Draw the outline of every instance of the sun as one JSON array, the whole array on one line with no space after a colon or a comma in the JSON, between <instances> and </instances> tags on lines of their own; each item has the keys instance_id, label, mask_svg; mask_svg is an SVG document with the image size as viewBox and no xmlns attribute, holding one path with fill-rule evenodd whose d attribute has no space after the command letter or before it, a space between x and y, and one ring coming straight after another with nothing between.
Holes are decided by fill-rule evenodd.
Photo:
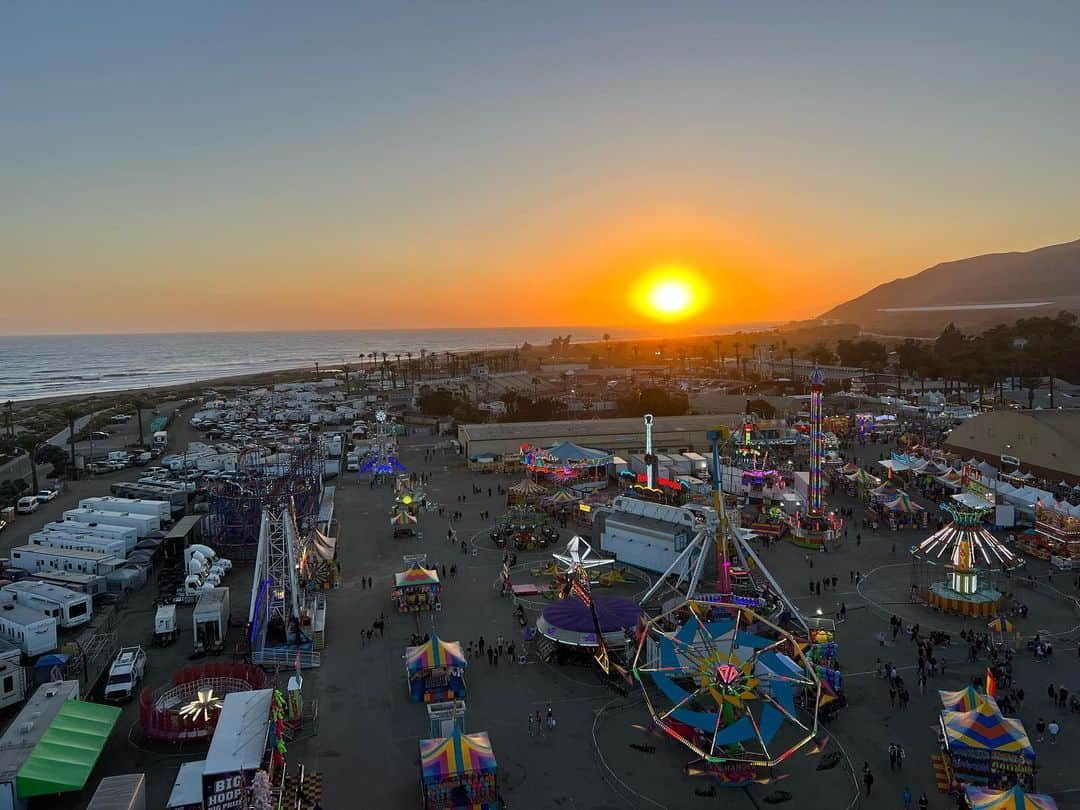
<instances>
[{"instance_id":1,"label":"sun","mask_svg":"<svg viewBox=\"0 0 1080 810\"><path fill-rule=\"evenodd\" d=\"M687 319L703 310L708 302L708 288L699 272L681 265L663 265L644 274L635 284L631 292L631 301L639 312L655 320L671 322Z\"/></svg>"}]
</instances>

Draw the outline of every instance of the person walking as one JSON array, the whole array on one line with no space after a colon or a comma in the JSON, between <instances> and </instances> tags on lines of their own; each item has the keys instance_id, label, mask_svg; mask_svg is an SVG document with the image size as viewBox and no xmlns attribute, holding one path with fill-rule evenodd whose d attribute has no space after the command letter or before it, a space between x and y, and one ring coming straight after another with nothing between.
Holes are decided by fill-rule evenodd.
<instances>
[{"instance_id":1,"label":"person walking","mask_svg":"<svg viewBox=\"0 0 1080 810\"><path fill-rule=\"evenodd\" d=\"M863 773L863 780L867 797L870 796L874 779L873 775L868 762L864 762Z\"/></svg>"},{"instance_id":2,"label":"person walking","mask_svg":"<svg viewBox=\"0 0 1080 810\"><path fill-rule=\"evenodd\" d=\"M912 795L908 787L905 787L902 793L901 798L903 805L904 810L911 810Z\"/></svg>"},{"instance_id":3,"label":"person walking","mask_svg":"<svg viewBox=\"0 0 1080 810\"><path fill-rule=\"evenodd\" d=\"M1045 720L1041 717L1039 717L1036 723L1036 727L1037 735L1036 742L1043 742L1044 736L1047 728Z\"/></svg>"},{"instance_id":4,"label":"person walking","mask_svg":"<svg viewBox=\"0 0 1080 810\"><path fill-rule=\"evenodd\" d=\"M1047 728L1050 738L1049 740L1050 744L1055 744L1060 728L1056 720L1051 720Z\"/></svg>"},{"instance_id":5,"label":"person walking","mask_svg":"<svg viewBox=\"0 0 1080 810\"><path fill-rule=\"evenodd\" d=\"M922 792L920 796L918 804L919 810L926 810L929 806L929 801L927 796L925 792Z\"/></svg>"},{"instance_id":6,"label":"person walking","mask_svg":"<svg viewBox=\"0 0 1080 810\"><path fill-rule=\"evenodd\" d=\"M897 758L897 751L895 743L890 743L888 747L888 752L890 764L890 770L895 770Z\"/></svg>"}]
</instances>

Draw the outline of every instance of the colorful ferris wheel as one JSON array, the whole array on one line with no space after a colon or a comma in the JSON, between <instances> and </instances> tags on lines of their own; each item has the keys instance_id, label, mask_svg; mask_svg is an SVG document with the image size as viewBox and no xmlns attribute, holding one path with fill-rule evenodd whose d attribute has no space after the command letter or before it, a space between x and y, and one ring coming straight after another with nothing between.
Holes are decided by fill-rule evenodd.
<instances>
[{"instance_id":1,"label":"colorful ferris wheel","mask_svg":"<svg viewBox=\"0 0 1080 810\"><path fill-rule=\"evenodd\" d=\"M757 769L774 767L818 736L818 713L823 691L813 663L806 658L797 639L750 608L735 604L707 602L691 599L647 622L632 669L655 725L698 755L709 772L738 771L747 779L753 778Z\"/></svg>"}]
</instances>

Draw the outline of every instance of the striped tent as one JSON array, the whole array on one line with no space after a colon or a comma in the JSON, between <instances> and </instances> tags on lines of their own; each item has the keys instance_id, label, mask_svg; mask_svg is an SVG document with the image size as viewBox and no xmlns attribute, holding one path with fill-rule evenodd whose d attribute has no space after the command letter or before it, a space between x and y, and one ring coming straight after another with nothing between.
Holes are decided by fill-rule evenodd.
<instances>
[{"instance_id":1,"label":"striped tent","mask_svg":"<svg viewBox=\"0 0 1080 810\"><path fill-rule=\"evenodd\" d=\"M942 711L941 722L946 738L947 747L951 750L975 750L1015 754L1034 760L1035 753L1022 723L1017 719L1002 717L995 703L981 700L974 710L966 712Z\"/></svg>"},{"instance_id":2,"label":"striped tent","mask_svg":"<svg viewBox=\"0 0 1080 810\"><path fill-rule=\"evenodd\" d=\"M534 499L546 495L548 491L545 487L527 478L508 489L509 494L518 498L525 499Z\"/></svg>"},{"instance_id":3,"label":"striped tent","mask_svg":"<svg viewBox=\"0 0 1080 810\"><path fill-rule=\"evenodd\" d=\"M952 712L969 712L974 710L983 702L987 701L994 702L993 698L979 693L971 685L955 691L939 690L938 694L944 710Z\"/></svg>"},{"instance_id":4,"label":"striped tent","mask_svg":"<svg viewBox=\"0 0 1080 810\"><path fill-rule=\"evenodd\" d=\"M483 772L493 772L497 766L488 734L484 731L468 735L457 729L450 737L421 740L419 745L422 774L425 782L438 782L455 775Z\"/></svg>"},{"instance_id":5,"label":"striped tent","mask_svg":"<svg viewBox=\"0 0 1080 810\"><path fill-rule=\"evenodd\" d=\"M411 674L438 669L456 667L460 668L467 666L467 660L461 648L460 642L449 642L441 640L433 634L425 644L406 648L405 655L406 669Z\"/></svg>"},{"instance_id":6,"label":"striped tent","mask_svg":"<svg viewBox=\"0 0 1080 810\"><path fill-rule=\"evenodd\" d=\"M426 569L418 564L414 564L408 571L395 573L395 583L396 587L427 585L439 584L439 574L434 570Z\"/></svg>"},{"instance_id":7,"label":"striped tent","mask_svg":"<svg viewBox=\"0 0 1080 810\"><path fill-rule=\"evenodd\" d=\"M1053 798L1044 794L1035 794L1025 793L1018 785L1004 791L992 790L985 788L970 786L966 790L966 798L972 810L1057 810L1058 806Z\"/></svg>"},{"instance_id":8,"label":"striped tent","mask_svg":"<svg viewBox=\"0 0 1080 810\"><path fill-rule=\"evenodd\" d=\"M575 503L581 500L581 497L573 491L564 487L560 487L557 491L544 499L547 504L559 505Z\"/></svg>"},{"instance_id":9,"label":"striped tent","mask_svg":"<svg viewBox=\"0 0 1080 810\"><path fill-rule=\"evenodd\" d=\"M1011 633L1015 631L1015 627L1009 620L1004 617L999 617L988 623L988 628L995 633Z\"/></svg>"}]
</instances>

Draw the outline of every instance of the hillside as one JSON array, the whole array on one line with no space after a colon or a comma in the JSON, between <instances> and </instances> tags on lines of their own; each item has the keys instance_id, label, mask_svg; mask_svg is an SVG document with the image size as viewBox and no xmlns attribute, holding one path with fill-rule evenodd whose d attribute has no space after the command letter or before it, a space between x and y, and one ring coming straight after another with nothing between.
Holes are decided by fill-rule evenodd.
<instances>
[{"instance_id":1,"label":"hillside","mask_svg":"<svg viewBox=\"0 0 1080 810\"><path fill-rule=\"evenodd\" d=\"M1036 315L1053 315L1062 309L1080 313L1080 240L1024 252L990 254L939 264L912 276L882 284L866 293L826 312L820 317L835 322L855 323L864 330L888 334L934 334L950 322L969 330Z\"/></svg>"}]
</instances>

